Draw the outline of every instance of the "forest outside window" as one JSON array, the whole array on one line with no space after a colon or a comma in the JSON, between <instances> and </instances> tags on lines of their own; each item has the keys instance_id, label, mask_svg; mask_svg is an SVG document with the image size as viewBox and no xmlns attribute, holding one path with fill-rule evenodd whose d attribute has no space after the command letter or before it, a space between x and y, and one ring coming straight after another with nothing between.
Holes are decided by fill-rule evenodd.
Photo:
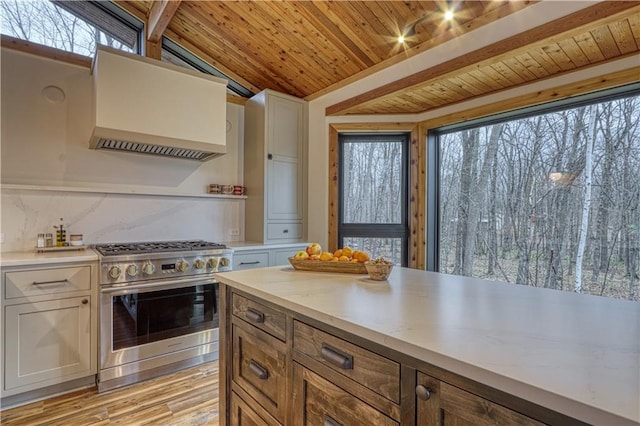
<instances>
[{"instance_id":1,"label":"forest outside window","mask_svg":"<svg viewBox=\"0 0 640 426\"><path fill-rule=\"evenodd\" d=\"M428 269L459 275L622 299L640 301L640 91L636 85L617 94L607 94L597 99L588 99L543 112L477 123L430 132L428 177L437 182L437 191L428 198L428 209L439 219L428 225L430 246L437 247L428 259Z\"/></svg>"},{"instance_id":2,"label":"forest outside window","mask_svg":"<svg viewBox=\"0 0 640 426\"><path fill-rule=\"evenodd\" d=\"M141 54L143 23L132 16L110 1L41 1L3 0L0 4L0 14L2 33L13 37L85 56L94 56L96 44L106 45L116 49L132 53Z\"/></svg>"},{"instance_id":3,"label":"forest outside window","mask_svg":"<svg viewBox=\"0 0 640 426\"><path fill-rule=\"evenodd\" d=\"M339 134L339 156L340 162L338 243L340 247L349 246L354 249L367 251L374 257L383 256L398 265L406 265L408 233L407 216L408 156L409 134L350 134Z\"/></svg>"}]
</instances>

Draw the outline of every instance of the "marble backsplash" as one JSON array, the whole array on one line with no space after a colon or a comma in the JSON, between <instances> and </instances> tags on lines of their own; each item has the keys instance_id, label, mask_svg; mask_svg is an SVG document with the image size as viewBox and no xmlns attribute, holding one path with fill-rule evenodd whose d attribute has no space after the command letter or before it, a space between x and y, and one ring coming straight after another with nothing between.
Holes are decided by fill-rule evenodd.
<instances>
[{"instance_id":1,"label":"marble backsplash","mask_svg":"<svg viewBox=\"0 0 640 426\"><path fill-rule=\"evenodd\" d=\"M115 194L8 189L2 189L1 206L1 231L5 239L0 248L0 252L29 251L35 249L37 233L56 232L52 225L58 225L62 216L67 229L67 241L69 234L82 234L85 245L100 243L169 240L200 239L211 241L243 240L244 202L238 199L122 194ZM230 229L239 229L240 235L230 236Z\"/></svg>"}]
</instances>

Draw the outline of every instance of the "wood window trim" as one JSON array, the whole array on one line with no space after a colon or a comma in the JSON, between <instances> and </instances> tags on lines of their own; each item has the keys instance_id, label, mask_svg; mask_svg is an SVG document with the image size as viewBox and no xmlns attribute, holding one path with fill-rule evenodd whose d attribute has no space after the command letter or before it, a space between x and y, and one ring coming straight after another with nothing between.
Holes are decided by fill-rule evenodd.
<instances>
[{"instance_id":1,"label":"wood window trim","mask_svg":"<svg viewBox=\"0 0 640 426\"><path fill-rule=\"evenodd\" d=\"M339 173L339 161L338 136L340 132L353 131L357 132L398 131L410 133L409 159L409 199L408 208L409 216L408 267L422 269L426 268L425 235L425 197L418 194L425 193L424 183L426 171L419 156L420 146L424 146L419 137L420 126L414 123L337 123L329 125L329 181L328 198L329 204L328 242L330 251L335 251L338 247L339 195L338 191Z\"/></svg>"},{"instance_id":2,"label":"wood window trim","mask_svg":"<svg viewBox=\"0 0 640 426\"><path fill-rule=\"evenodd\" d=\"M426 138L430 129L553 101L637 82L640 74L640 66L628 69L571 83L557 87L499 101L445 115L417 123L339 123L329 124L329 208L328 239L330 250L337 249L338 206L338 133L348 131L411 131L410 157L409 230L409 268L426 269L426 163L427 153Z\"/></svg>"}]
</instances>

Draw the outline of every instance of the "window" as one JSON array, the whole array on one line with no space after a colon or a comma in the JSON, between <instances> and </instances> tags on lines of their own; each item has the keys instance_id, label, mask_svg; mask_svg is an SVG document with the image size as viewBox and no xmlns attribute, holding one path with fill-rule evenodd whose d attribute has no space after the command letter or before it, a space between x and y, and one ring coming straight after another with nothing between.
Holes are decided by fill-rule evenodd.
<instances>
[{"instance_id":1,"label":"window","mask_svg":"<svg viewBox=\"0 0 640 426\"><path fill-rule=\"evenodd\" d=\"M254 93L230 78L198 57L166 37L163 37L162 44L162 60L183 67L198 71L228 80L227 90L235 94L244 97L252 97Z\"/></svg>"},{"instance_id":2,"label":"window","mask_svg":"<svg viewBox=\"0 0 640 426\"><path fill-rule=\"evenodd\" d=\"M2 34L86 56L94 56L96 43L133 53L140 53L143 30L143 24L110 1L28 1L22 0L4 1L0 2Z\"/></svg>"},{"instance_id":3,"label":"window","mask_svg":"<svg viewBox=\"0 0 640 426\"><path fill-rule=\"evenodd\" d=\"M366 250L374 257L383 256L398 265L407 265L408 226L407 222L408 158L409 134L339 134L339 156L340 162L338 243L340 247L349 246L356 250Z\"/></svg>"},{"instance_id":4,"label":"window","mask_svg":"<svg viewBox=\"0 0 640 426\"><path fill-rule=\"evenodd\" d=\"M640 300L640 84L592 97L586 97L538 109L430 132L428 175L434 190L428 197L428 216L435 218L428 225L428 247L438 247L429 251L428 269L454 274L629 300Z\"/></svg>"}]
</instances>

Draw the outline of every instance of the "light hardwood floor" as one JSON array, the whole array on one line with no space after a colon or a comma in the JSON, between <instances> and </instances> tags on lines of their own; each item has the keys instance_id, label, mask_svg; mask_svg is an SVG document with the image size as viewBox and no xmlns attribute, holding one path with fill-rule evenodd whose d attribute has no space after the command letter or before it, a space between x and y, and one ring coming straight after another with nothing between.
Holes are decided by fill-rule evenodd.
<instances>
[{"instance_id":1,"label":"light hardwood floor","mask_svg":"<svg viewBox=\"0 0 640 426\"><path fill-rule=\"evenodd\" d=\"M95 388L82 390L45 400L2 411L0 421L3 426L16 425L48 425L81 426L110 424L137 425L218 425L218 362L214 361L158 378L135 384L127 387L98 394Z\"/></svg>"}]
</instances>

